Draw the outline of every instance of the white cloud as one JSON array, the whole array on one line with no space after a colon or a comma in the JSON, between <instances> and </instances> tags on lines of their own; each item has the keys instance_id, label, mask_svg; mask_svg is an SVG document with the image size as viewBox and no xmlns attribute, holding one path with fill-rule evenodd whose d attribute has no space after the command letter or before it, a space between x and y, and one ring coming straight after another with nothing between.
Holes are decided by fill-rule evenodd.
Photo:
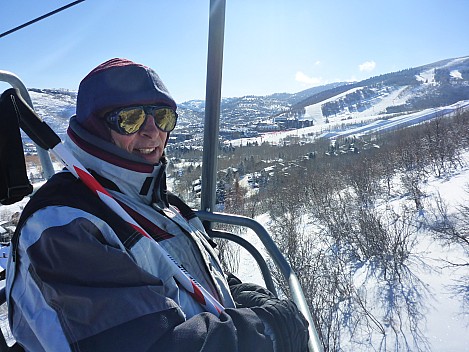
<instances>
[{"instance_id":1,"label":"white cloud","mask_svg":"<svg viewBox=\"0 0 469 352\"><path fill-rule=\"evenodd\" d=\"M359 70L363 72L369 72L374 70L376 66L376 63L373 61L367 61L359 65Z\"/></svg>"},{"instance_id":2,"label":"white cloud","mask_svg":"<svg viewBox=\"0 0 469 352\"><path fill-rule=\"evenodd\" d=\"M322 84L323 82L322 78L314 77L310 77L300 71L298 71L295 76L295 80L299 82L307 85L314 86Z\"/></svg>"}]
</instances>

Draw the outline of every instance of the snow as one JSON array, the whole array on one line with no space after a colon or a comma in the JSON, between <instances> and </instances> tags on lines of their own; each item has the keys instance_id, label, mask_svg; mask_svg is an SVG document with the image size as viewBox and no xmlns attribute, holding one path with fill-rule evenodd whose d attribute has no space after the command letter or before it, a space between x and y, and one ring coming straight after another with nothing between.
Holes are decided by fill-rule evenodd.
<instances>
[{"instance_id":1,"label":"snow","mask_svg":"<svg viewBox=\"0 0 469 352\"><path fill-rule=\"evenodd\" d=\"M463 79L462 76L461 72L457 70L454 70L450 72L450 76L454 78Z\"/></svg>"},{"instance_id":2,"label":"snow","mask_svg":"<svg viewBox=\"0 0 469 352\"><path fill-rule=\"evenodd\" d=\"M434 69L430 69L421 73L420 75L416 76L417 80L427 84L435 84L434 79Z\"/></svg>"},{"instance_id":3,"label":"snow","mask_svg":"<svg viewBox=\"0 0 469 352\"><path fill-rule=\"evenodd\" d=\"M350 117L354 119L365 119L375 117L381 113L385 112L386 107L404 104L409 95L403 94L409 88L405 86L404 87L400 87L390 92L383 92L378 98L374 98L369 108L359 112L352 112L354 113L346 112L333 118L331 117L328 119L334 119L340 121ZM306 109L305 119L313 118L315 125L324 125L325 118L322 114L321 106L326 103L337 100L349 94L361 89L362 88L353 88L341 94L315 104L307 106Z\"/></svg>"},{"instance_id":4,"label":"snow","mask_svg":"<svg viewBox=\"0 0 469 352\"><path fill-rule=\"evenodd\" d=\"M319 124L323 123L324 117L321 110L321 105L322 105L329 102L337 100L344 97L348 94L352 93L358 90L360 90L359 86L358 88L352 88L346 91L331 98L327 99L315 104L307 106L305 109L306 111L305 118L309 119L313 119L315 124Z\"/></svg>"},{"instance_id":5,"label":"snow","mask_svg":"<svg viewBox=\"0 0 469 352\"><path fill-rule=\"evenodd\" d=\"M431 291L433 301L429 301L429 311L426 317L427 320L426 335L429 339L433 351L465 351L469 343L469 336L467 333L467 317L461 316L460 309L460 303L456 298L452 297L448 289L454 282L450 270L442 271L421 275L422 280L428 284Z\"/></svg>"},{"instance_id":6,"label":"snow","mask_svg":"<svg viewBox=\"0 0 469 352\"><path fill-rule=\"evenodd\" d=\"M424 304L426 308L425 317L426 325L423 329L424 335L428 338L432 351L463 352L468 350L469 342L468 326L469 322L469 317L466 309L466 314L462 313L462 305L460 297L454 295L451 291L451 287L455 284L455 280L465 275L469 275L469 268L452 269L444 266L445 260L451 260L455 261L459 258L464 258L464 253L457 248L452 248L445 247L431 239L429 235L422 233L415 253L425 253L425 261L431 268L416 267L416 263L413 269L429 290L429 294ZM427 194L440 194L445 202L455 207L461 204L467 204L469 196L465 191L469 184L469 165L460 172L445 179L431 178L425 188ZM246 251L241 251L240 256L241 265L237 274L243 281L265 285L259 270L254 270L257 266L254 260ZM252 230L247 230L242 236L256 247L267 258L267 253L261 241ZM268 230L270 219L266 213L255 219ZM364 280L358 273L356 279L357 284ZM465 159L469 162L469 153L465 153ZM403 199L397 198L394 202L398 203ZM309 233L315 233L312 228Z\"/></svg>"},{"instance_id":7,"label":"snow","mask_svg":"<svg viewBox=\"0 0 469 352\"><path fill-rule=\"evenodd\" d=\"M464 57L462 57L454 59L450 61L443 66L443 68L446 67L452 66L456 64L463 63L466 59L467 61L468 56Z\"/></svg>"},{"instance_id":8,"label":"snow","mask_svg":"<svg viewBox=\"0 0 469 352\"><path fill-rule=\"evenodd\" d=\"M265 286L265 284L257 263L251 255L245 250L241 250L240 255L240 263L242 263L239 269L238 276L245 282L253 282ZM245 239L252 244L263 254L264 258L267 258L267 253L261 241L254 231L249 229L241 236ZM254 219L266 228L269 221L270 220L267 214L265 214L260 216Z\"/></svg>"}]
</instances>

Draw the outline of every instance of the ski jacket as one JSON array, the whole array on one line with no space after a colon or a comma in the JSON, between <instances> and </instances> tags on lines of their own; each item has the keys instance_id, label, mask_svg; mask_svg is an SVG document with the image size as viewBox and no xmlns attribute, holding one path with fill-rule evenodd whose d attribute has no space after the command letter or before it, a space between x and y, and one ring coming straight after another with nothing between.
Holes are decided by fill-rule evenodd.
<instances>
[{"instance_id":1,"label":"ski jacket","mask_svg":"<svg viewBox=\"0 0 469 352\"><path fill-rule=\"evenodd\" d=\"M105 206L84 184L65 171L55 175L33 196L23 212L13 243L7 270L7 296L10 326L15 339L28 351L221 351L272 351L272 342L260 318L250 308L236 309L216 253L199 219L186 212L184 217L179 209L169 203L165 181L165 161L149 166L122 160L105 161L99 156L100 151L80 141L80 148L76 143L80 139L71 132L66 143L83 165L93 173L108 191L153 238L147 238L134 230ZM226 308L219 317L207 312L175 281L172 270L155 247L160 245Z\"/></svg>"}]
</instances>

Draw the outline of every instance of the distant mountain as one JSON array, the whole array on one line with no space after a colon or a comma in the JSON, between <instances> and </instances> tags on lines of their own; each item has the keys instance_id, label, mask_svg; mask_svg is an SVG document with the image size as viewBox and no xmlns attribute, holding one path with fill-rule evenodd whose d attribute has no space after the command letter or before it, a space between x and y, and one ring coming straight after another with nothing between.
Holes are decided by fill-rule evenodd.
<instances>
[{"instance_id":1,"label":"distant mountain","mask_svg":"<svg viewBox=\"0 0 469 352\"><path fill-rule=\"evenodd\" d=\"M334 115L352 113L373 109L373 114L399 113L412 112L429 108L450 105L459 101L469 99L469 56L455 59L449 59L419 67L381 75L350 84L343 85L317 93L292 106L291 110L300 110L321 103L321 115L325 118ZM376 105L394 92L400 92L385 106L381 106L377 112Z\"/></svg>"},{"instance_id":2,"label":"distant mountain","mask_svg":"<svg viewBox=\"0 0 469 352\"><path fill-rule=\"evenodd\" d=\"M384 118L392 114L413 112L428 108L449 105L459 101L469 99L469 57L448 59L418 67L385 74L354 83L337 83L311 88L294 94L278 93L266 96L253 96L223 98L221 104L221 128L228 129L245 128L258 122L281 115L313 120L315 124L334 118L346 119L351 117L378 115ZM29 89L34 106L40 116L60 134L64 133L69 119L75 112L76 92L56 89ZM177 129L199 133L203 125L205 103L201 100L192 100L178 104L179 120Z\"/></svg>"},{"instance_id":3,"label":"distant mountain","mask_svg":"<svg viewBox=\"0 0 469 352\"><path fill-rule=\"evenodd\" d=\"M223 98L221 102L221 122L225 122L228 124L247 124L259 119L275 116L290 110L292 106L316 94L344 85L345 83L331 83L331 84L310 88L300 92L292 94L286 93L277 93L266 96L258 96L250 95L241 97ZM199 123L203 122L205 103L203 100L193 100L178 104L178 108L182 111L183 116L190 110L195 116Z\"/></svg>"}]
</instances>

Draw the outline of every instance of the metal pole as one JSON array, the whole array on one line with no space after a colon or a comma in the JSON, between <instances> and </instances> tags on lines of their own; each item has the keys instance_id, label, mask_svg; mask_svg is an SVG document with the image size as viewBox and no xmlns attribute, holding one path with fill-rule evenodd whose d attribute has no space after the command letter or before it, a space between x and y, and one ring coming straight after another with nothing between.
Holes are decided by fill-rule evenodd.
<instances>
[{"instance_id":1,"label":"metal pole","mask_svg":"<svg viewBox=\"0 0 469 352\"><path fill-rule=\"evenodd\" d=\"M34 108L33 104L28 91L25 86L17 76L11 72L0 70L0 80L9 83L13 88L17 88L23 98L31 108ZM50 157L47 151L41 148L36 144L37 151L38 153L45 178L48 179L55 173Z\"/></svg>"},{"instance_id":2,"label":"metal pole","mask_svg":"<svg viewBox=\"0 0 469 352\"><path fill-rule=\"evenodd\" d=\"M226 0L210 0L209 32L207 70L206 96L205 109L204 138L204 147L202 171L201 209L207 211L214 211L215 204L217 169L218 145L221 93L223 54L224 37L225 11Z\"/></svg>"}]
</instances>

